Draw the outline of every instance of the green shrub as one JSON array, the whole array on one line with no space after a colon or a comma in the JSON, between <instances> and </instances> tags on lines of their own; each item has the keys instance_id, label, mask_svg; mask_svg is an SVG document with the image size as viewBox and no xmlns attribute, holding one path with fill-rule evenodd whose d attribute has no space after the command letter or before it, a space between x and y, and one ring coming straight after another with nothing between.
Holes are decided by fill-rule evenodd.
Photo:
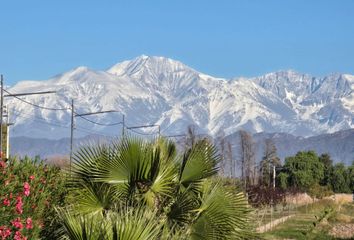
<instances>
[{"instance_id":1,"label":"green shrub","mask_svg":"<svg viewBox=\"0 0 354 240\"><path fill-rule=\"evenodd\" d=\"M53 229L55 224L52 220L54 215L54 205L60 205L64 195L64 177L62 176L59 168L46 165L38 158L32 159L26 157L21 160L13 158L6 162L0 160L0 170L2 173L0 177L0 236L4 239L38 239L41 235L45 238Z\"/></svg>"}]
</instances>

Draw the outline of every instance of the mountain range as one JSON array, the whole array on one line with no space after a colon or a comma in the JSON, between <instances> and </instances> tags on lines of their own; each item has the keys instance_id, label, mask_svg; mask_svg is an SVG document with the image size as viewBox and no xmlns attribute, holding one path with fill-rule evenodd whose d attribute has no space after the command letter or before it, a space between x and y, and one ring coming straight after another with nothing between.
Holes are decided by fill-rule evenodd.
<instances>
[{"instance_id":1,"label":"mountain range","mask_svg":"<svg viewBox=\"0 0 354 240\"><path fill-rule=\"evenodd\" d=\"M167 58L142 55L132 60L119 63L104 71L98 71L83 67L79 67L44 81L22 81L6 89L11 94L27 92L48 91L56 91L56 94L33 95L16 98L6 98L7 110L14 125L11 129L11 137L20 136L53 139L58 139L69 136L71 114L70 105L73 98L75 113L90 113L99 111L114 110L118 112L112 113L92 115L84 117L90 121L75 117L75 136L80 137L95 133L112 136L118 135L122 132L121 123L124 117L126 126L159 125L162 135L184 134L188 126L194 125L199 133L215 136L222 135L230 135L241 129L254 133L266 132L271 133L281 132L296 136L307 137L354 128L354 76L347 74L333 74L323 77L316 77L291 70L274 72L259 77L226 79L214 77L199 72L178 61ZM135 129L141 134L157 134L157 127ZM52 110L40 108L27 103L49 108Z\"/></svg>"},{"instance_id":2,"label":"mountain range","mask_svg":"<svg viewBox=\"0 0 354 240\"><path fill-rule=\"evenodd\" d=\"M271 138L277 146L281 160L301 150L315 150L319 153L329 152L336 162L343 162L349 165L354 159L354 76L347 74L333 74L323 77L316 77L291 70L274 72L258 77L247 78L241 77L230 79L213 77L195 70L178 61L162 57L154 57L142 55L132 60L119 63L104 71L97 71L82 66L43 81L22 81L11 87L6 88L6 94L11 94L44 91L55 91L57 93L5 98L7 114L14 125L10 128L10 149L12 154L49 156L68 155L71 117L71 101L74 101L74 115L113 110L111 113L88 115L83 118L76 116L74 122L75 147L91 141L106 141L122 134L122 123L124 118L125 132L147 136L156 136L159 129L162 136L185 134L189 126L194 126L195 131L201 135L205 134L217 139L223 136L234 145L234 150L237 155L238 131L242 129L252 133L257 147L257 158L260 159L265 138ZM150 125L150 127L127 130L127 127Z\"/></svg>"},{"instance_id":3,"label":"mountain range","mask_svg":"<svg viewBox=\"0 0 354 240\"><path fill-rule=\"evenodd\" d=\"M354 129L340 131L330 134L325 134L309 137L302 137L284 133L265 133L265 132L253 134L253 139L255 143L256 160L259 162L263 156L265 139L272 139L277 149L277 154L283 163L286 157L294 155L299 151L304 151L313 150L318 154L328 153L335 162L341 162L349 166L354 160ZM44 138L16 137L10 138L10 148L12 155L25 156L25 155L32 156L40 155L42 158L53 159L59 159L66 158L70 150L70 139L66 138L55 140L51 140ZM106 137L99 135L88 135L84 137L75 139L74 144L74 151L81 146L94 143L108 143L115 139L110 137ZM232 147L234 161L239 159L238 153L240 148L239 139L240 141L239 131L225 137L225 142L230 143ZM178 144L182 147L185 145L184 138L176 138ZM215 138L215 144L220 147L220 142Z\"/></svg>"}]
</instances>

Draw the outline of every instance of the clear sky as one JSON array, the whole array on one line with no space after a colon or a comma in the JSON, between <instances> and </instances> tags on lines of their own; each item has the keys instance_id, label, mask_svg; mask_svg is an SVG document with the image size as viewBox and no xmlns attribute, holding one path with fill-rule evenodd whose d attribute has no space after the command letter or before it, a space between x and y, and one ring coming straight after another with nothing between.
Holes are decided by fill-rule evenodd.
<instances>
[{"instance_id":1,"label":"clear sky","mask_svg":"<svg viewBox=\"0 0 354 240\"><path fill-rule=\"evenodd\" d=\"M219 77L254 76L283 69L291 69L320 76L335 72L354 73L354 0L213 0L147 0L143 1L125 0L14 0L0 1L0 73L5 75L7 85L22 80L36 80L47 79L52 76L78 66L84 65L94 69L105 69L120 61L130 59L142 54L164 56L176 59L202 72Z\"/></svg>"}]
</instances>

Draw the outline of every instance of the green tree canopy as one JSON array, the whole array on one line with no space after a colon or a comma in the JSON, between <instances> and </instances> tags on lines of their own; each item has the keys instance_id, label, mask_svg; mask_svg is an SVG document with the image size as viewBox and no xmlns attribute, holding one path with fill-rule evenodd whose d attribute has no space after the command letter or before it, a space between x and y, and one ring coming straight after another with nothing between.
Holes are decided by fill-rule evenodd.
<instances>
[{"instance_id":1,"label":"green tree canopy","mask_svg":"<svg viewBox=\"0 0 354 240\"><path fill-rule=\"evenodd\" d=\"M350 184L351 186L350 177L350 173L351 169L350 168L346 168L344 164L342 163L338 163L333 166L333 170L331 175L330 182L334 192L341 193L350 193L351 191Z\"/></svg>"},{"instance_id":2,"label":"green tree canopy","mask_svg":"<svg viewBox=\"0 0 354 240\"><path fill-rule=\"evenodd\" d=\"M289 177L288 181L290 186L296 187L302 190L308 190L312 186L322 180L324 176L324 164L320 161L318 155L313 151L302 151L304 152L299 152L294 156L286 158L284 167L288 173Z\"/></svg>"},{"instance_id":3,"label":"green tree canopy","mask_svg":"<svg viewBox=\"0 0 354 240\"><path fill-rule=\"evenodd\" d=\"M326 186L330 185L330 180L333 169L333 161L330 156L329 154L325 153L323 155L322 153L320 157L319 158L320 162L322 162L324 166L324 176L322 180L321 181L321 185L325 185Z\"/></svg>"}]
</instances>

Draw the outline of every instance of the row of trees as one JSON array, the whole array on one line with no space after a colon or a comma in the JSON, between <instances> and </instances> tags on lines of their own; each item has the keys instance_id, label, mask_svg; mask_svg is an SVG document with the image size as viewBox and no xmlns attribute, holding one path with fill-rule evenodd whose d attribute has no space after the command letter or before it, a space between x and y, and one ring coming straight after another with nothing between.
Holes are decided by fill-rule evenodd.
<instances>
[{"instance_id":1,"label":"row of trees","mask_svg":"<svg viewBox=\"0 0 354 240\"><path fill-rule=\"evenodd\" d=\"M293 187L297 188L303 191L311 192L315 195L331 191L338 193L351 193L354 189L354 163L350 166L346 166L342 163L333 164L333 162L329 154L323 154L319 156L313 151L306 151L302 152L298 152L295 156L287 157L283 166L279 170L277 180L282 189L287 189Z\"/></svg>"},{"instance_id":2,"label":"row of trees","mask_svg":"<svg viewBox=\"0 0 354 240\"><path fill-rule=\"evenodd\" d=\"M223 137L220 140L220 146L222 158L222 165L221 167L223 174L232 178L236 178L236 172L239 172L240 178L245 189L255 185L262 184L262 185L271 186L273 181L273 166L280 166L280 160L277 155L277 150L271 139L267 139L264 144L264 155L259 165L256 162L256 150L255 143L251 135L247 132L242 130L239 133L238 151L238 155L233 153L233 145ZM240 168L238 170L237 164ZM235 160L237 157L238 161Z\"/></svg>"},{"instance_id":3,"label":"row of trees","mask_svg":"<svg viewBox=\"0 0 354 240\"><path fill-rule=\"evenodd\" d=\"M295 189L302 191L314 191L315 188L318 192L332 191L336 193L351 193L354 189L354 161L352 166L346 166L341 163L334 164L329 154L323 154L319 156L313 151L299 151L296 155L285 158L284 165L282 165L277 153L276 147L274 143L271 139L265 139L263 150L264 148L263 156L259 164L256 164L256 146L254 141L249 133L245 131L239 131L239 141L236 147L238 147L238 156L233 151L233 145L224 138L219 139L222 158L222 164L223 174L232 178L236 178L236 172L239 171L238 174L243 185L244 189L259 185L269 188L275 185L280 187L284 190Z\"/></svg>"}]
</instances>

